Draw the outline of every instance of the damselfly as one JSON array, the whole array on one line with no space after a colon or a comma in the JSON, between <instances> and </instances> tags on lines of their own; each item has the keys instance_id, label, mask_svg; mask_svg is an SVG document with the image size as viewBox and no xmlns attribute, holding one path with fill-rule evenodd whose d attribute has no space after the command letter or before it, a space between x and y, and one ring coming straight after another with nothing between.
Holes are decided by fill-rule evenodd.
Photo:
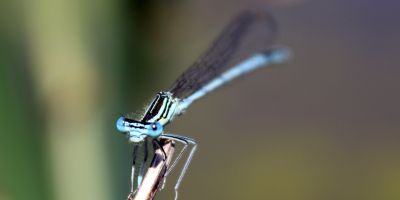
<instances>
[{"instance_id":1,"label":"damselfly","mask_svg":"<svg viewBox=\"0 0 400 200\"><path fill-rule=\"evenodd\" d=\"M116 125L118 130L126 134L130 141L136 144L146 142L148 138L158 145L158 139L168 139L184 144L182 149L167 171L166 176L169 174L182 156L188 145L193 145L175 185L175 200L178 196L178 189L197 147L196 141L188 137L175 134L166 133L163 128L177 116L180 115L195 101L222 85L237 77L248 73L260 67L281 63L287 59L289 55L289 51L282 47L274 47L273 43L276 27L275 20L265 12L253 12L249 11L241 14L230 23L216 40L208 51L202 56L178 78L169 90L163 91L158 93L148 107L141 119L133 119L123 116L118 119ZM140 166L139 174L136 180L139 188L143 175L143 161ZM145 144L144 153L144 162L147 158L147 144ZM131 174L132 194L134 191L133 185L135 175ZM135 164L137 146L135 146L133 158Z\"/></svg>"}]
</instances>

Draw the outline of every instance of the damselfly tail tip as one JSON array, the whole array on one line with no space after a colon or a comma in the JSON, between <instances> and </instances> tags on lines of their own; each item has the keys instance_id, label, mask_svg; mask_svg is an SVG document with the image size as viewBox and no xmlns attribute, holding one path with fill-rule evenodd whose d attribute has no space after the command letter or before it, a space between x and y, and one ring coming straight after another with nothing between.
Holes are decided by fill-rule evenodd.
<instances>
[{"instance_id":1,"label":"damselfly tail tip","mask_svg":"<svg viewBox=\"0 0 400 200\"><path fill-rule=\"evenodd\" d=\"M287 47L281 46L277 46L279 47L275 47L266 52L265 55L267 55L271 58L271 62L277 64L282 63L288 60L292 57L292 51Z\"/></svg>"}]
</instances>

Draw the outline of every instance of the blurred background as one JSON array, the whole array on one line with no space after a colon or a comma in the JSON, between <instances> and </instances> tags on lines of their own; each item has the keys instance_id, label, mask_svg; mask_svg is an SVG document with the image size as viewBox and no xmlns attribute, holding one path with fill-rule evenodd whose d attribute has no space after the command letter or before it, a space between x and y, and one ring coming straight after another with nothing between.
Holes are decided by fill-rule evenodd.
<instances>
[{"instance_id":1,"label":"blurred background","mask_svg":"<svg viewBox=\"0 0 400 200\"><path fill-rule=\"evenodd\" d=\"M372 0L268 0L233 1L193 0L43 0L29 1L18 0L0 2L0 200L17 200L126 199L129 189L131 144L115 130L114 123L119 115L129 112L140 111L156 92L168 88L179 74L195 61L227 23L242 9L267 7L279 23L279 42L292 48L295 57L288 63L271 70L263 69L213 93L194 104L185 115L177 119L167 129L171 132L195 138L199 143L198 151L181 186L180 199L244 199L309 200L400 199L400 60L398 54L400 50L400 2L395 0L376 1ZM158 199L173 199L173 175L167 182L168 187L158 195Z\"/></svg>"}]
</instances>

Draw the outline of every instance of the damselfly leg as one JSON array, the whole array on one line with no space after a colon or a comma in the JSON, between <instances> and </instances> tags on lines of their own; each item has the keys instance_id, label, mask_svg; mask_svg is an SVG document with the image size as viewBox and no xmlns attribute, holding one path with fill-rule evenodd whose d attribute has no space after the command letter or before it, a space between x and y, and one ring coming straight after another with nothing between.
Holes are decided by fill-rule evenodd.
<instances>
[{"instance_id":1,"label":"damselfly leg","mask_svg":"<svg viewBox=\"0 0 400 200\"><path fill-rule=\"evenodd\" d=\"M132 160L131 177L131 181L130 179L131 185L131 191L130 195L133 195L140 186L142 182L145 172L148 156L148 141L146 140L142 142L144 143L139 144L139 143L134 144L132 155ZM144 155L143 156L143 157L138 168L135 167L137 167L139 163L137 161L138 154ZM136 177L136 173L135 175L136 170L138 171L137 178ZM143 153L139 153L139 151L143 151ZM136 180L136 185L135 183Z\"/></svg>"},{"instance_id":2,"label":"damselfly leg","mask_svg":"<svg viewBox=\"0 0 400 200\"><path fill-rule=\"evenodd\" d=\"M178 198L178 191L179 187L188 168L190 164L194 154L197 148L197 142L193 139L188 137L172 134L162 134L159 138L167 139L182 143L184 146L180 152L167 171L165 175L166 178L182 157L189 144L193 145L193 146L189 154L181 171L174 187L175 193L175 200L179 199Z\"/></svg>"},{"instance_id":3,"label":"damselfly leg","mask_svg":"<svg viewBox=\"0 0 400 200\"><path fill-rule=\"evenodd\" d=\"M152 140L153 142L154 149L160 149L163 155L163 160L165 161L167 159L167 155L162 147L162 146L158 140L154 139Z\"/></svg>"},{"instance_id":4,"label":"damselfly leg","mask_svg":"<svg viewBox=\"0 0 400 200\"><path fill-rule=\"evenodd\" d=\"M128 198L129 200L130 198L135 192L137 188L135 188L135 171L136 161L137 153L139 146L139 144L134 144L133 146L132 159L131 176L130 180L131 184L131 188L130 186L131 191Z\"/></svg>"},{"instance_id":5,"label":"damselfly leg","mask_svg":"<svg viewBox=\"0 0 400 200\"><path fill-rule=\"evenodd\" d=\"M145 165L147 164L148 152L148 142L146 139L143 143L144 147L143 148L143 153L144 151L143 156L144 154L143 159L140 165L138 177L137 179L138 183L137 183L139 188L141 184L145 173Z\"/></svg>"}]
</instances>

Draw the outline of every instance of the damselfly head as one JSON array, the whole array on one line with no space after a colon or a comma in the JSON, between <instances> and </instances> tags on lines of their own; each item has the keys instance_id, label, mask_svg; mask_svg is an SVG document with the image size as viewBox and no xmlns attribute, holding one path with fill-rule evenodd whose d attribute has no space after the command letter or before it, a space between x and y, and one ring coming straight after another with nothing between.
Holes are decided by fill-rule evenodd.
<instances>
[{"instance_id":1,"label":"damselfly head","mask_svg":"<svg viewBox=\"0 0 400 200\"><path fill-rule=\"evenodd\" d=\"M127 135L130 141L135 143L139 142L144 141L147 136L149 136L153 138L156 138L160 136L163 132L163 126L158 122L144 122L138 121L124 117L123 116L117 119L116 126L119 131Z\"/></svg>"}]
</instances>

